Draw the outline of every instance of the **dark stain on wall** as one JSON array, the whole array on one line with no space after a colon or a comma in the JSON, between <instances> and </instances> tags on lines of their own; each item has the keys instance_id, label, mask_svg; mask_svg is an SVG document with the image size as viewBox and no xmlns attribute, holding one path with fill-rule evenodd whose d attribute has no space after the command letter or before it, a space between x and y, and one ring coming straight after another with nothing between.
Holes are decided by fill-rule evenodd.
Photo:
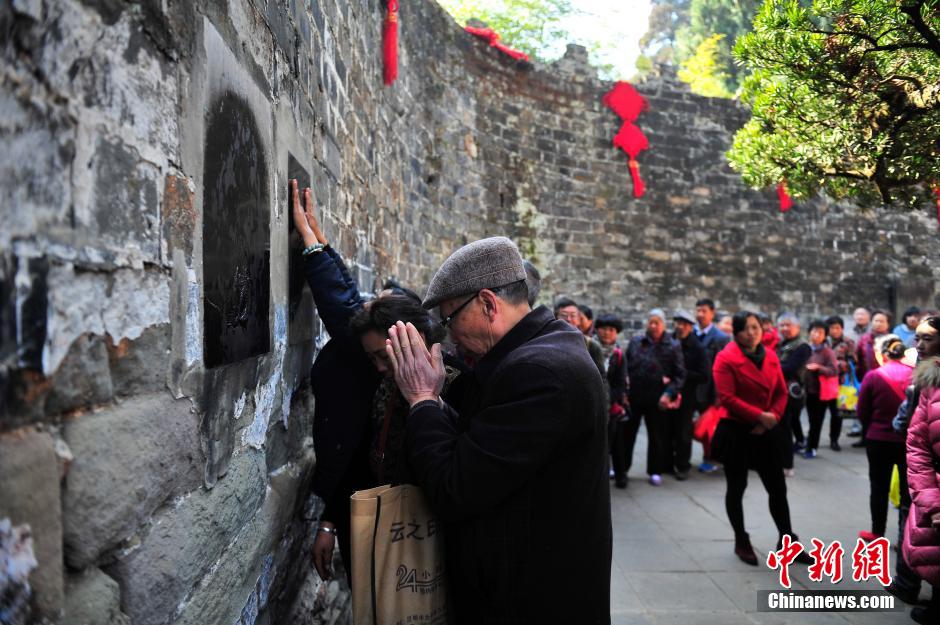
<instances>
[{"instance_id":1,"label":"dark stain on wall","mask_svg":"<svg viewBox=\"0 0 940 625\"><path fill-rule=\"evenodd\" d=\"M270 212L267 166L255 119L246 101L228 91L216 101L210 110L205 140L203 246L204 282L204 324L205 364L208 369L268 352L270 348L269 312L270 286Z\"/></svg>"},{"instance_id":2,"label":"dark stain on wall","mask_svg":"<svg viewBox=\"0 0 940 625\"><path fill-rule=\"evenodd\" d=\"M290 344L312 339L313 335L313 304L312 297L306 285L302 253L304 246L302 238L294 225L292 212L293 206L290 181L297 178L301 205L303 205L303 190L311 185L310 174L296 159L292 154L288 153L288 226L289 234L288 251L289 255L288 268L288 290L289 294L288 307L289 328L288 332Z\"/></svg>"}]
</instances>

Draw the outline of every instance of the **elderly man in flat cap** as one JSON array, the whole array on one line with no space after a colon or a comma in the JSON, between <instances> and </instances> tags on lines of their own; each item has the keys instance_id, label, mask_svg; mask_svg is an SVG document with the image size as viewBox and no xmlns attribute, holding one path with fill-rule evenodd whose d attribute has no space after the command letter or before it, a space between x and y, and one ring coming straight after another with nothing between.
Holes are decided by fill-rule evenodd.
<instances>
[{"instance_id":1,"label":"elderly man in flat cap","mask_svg":"<svg viewBox=\"0 0 940 625\"><path fill-rule=\"evenodd\" d=\"M444 520L450 591L457 623L546 624L608 624L612 542L603 385L579 332L553 316L545 306L529 309L523 261L515 245L507 238L495 237L468 244L450 256L432 279L423 306L437 308L455 343L476 359L471 390L462 394L461 405L450 407L439 398L444 373L439 344L429 353L414 328L400 323L389 329L388 351L399 387L411 406L406 433L413 471L429 500Z\"/></svg>"}]
</instances>

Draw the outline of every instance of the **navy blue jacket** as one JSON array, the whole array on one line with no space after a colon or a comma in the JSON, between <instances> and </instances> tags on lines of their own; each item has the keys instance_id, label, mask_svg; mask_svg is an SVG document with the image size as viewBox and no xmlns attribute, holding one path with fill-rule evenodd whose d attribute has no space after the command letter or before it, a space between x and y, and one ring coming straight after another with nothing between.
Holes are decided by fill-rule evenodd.
<instances>
[{"instance_id":1,"label":"navy blue jacket","mask_svg":"<svg viewBox=\"0 0 940 625\"><path fill-rule=\"evenodd\" d=\"M372 400L381 378L363 350L360 341L350 333L349 321L364 306L358 287L339 255L329 246L322 252L306 256L304 265L305 275L312 292L319 316L331 338L318 355L311 370L311 384L316 402L313 433L317 464L313 480L313 491L327 502L323 518L337 524L348 536L349 496L357 489L371 487L367 458L371 440ZM363 462L353 462L353 458L360 458Z\"/></svg>"}]
</instances>

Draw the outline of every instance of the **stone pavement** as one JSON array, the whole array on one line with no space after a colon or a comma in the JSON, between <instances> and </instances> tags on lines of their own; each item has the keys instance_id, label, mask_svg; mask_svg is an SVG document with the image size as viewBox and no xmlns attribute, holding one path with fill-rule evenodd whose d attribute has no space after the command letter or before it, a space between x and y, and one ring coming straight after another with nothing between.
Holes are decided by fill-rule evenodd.
<instances>
[{"instance_id":1,"label":"stone pavement","mask_svg":"<svg viewBox=\"0 0 940 625\"><path fill-rule=\"evenodd\" d=\"M721 471L706 476L694 470L689 480L680 483L671 476L664 476L662 487L652 487L645 479L646 438L643 427L636 445L628 489L612 489L614 553L611 587L611 612L613 625L689 624L694 625L845 625L910 625L909 608L902 612L854 613L757 613L757 590L779 588L777 574L762 563L768 551L774 548L778 537L767 507L767 496L757 475L751 471L744 499L745 521L761 563L757 568L742 563L733 553L733 535L724 510L725 479ZM836 586L809 582L805 565L791 565L793 589L880 589L879 582L852 583L851 555L858 529L869 529L867 462L864 450L849 447L854 440L843 437L843 451L835 452L828 448L828 424L824 425L820 455L811 461L796 457L794 478L788 479L788 496L794 529L805 543L816 536L828 544L838 538L847 552L843 559L843 581ZM894 545L898 511L892 507L889 514L889 535ZM701 446L694 443L693 463L701 459ZM929 596L929 586L923 585L921 599ZM891 572L893 576L895 553L891 550Z\"/></svg>"}]
</instances>

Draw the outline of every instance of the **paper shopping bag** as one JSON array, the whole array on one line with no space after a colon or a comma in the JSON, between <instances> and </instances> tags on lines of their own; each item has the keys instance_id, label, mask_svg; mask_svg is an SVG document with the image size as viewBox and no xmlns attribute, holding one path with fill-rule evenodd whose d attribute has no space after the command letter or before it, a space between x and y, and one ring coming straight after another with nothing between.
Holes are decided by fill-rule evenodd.
<instances>
[{"instance_id":1,"label":"paper shopping bag","mask_svg":"<svg viewBox=\"0 0 940 625\"><path fill-rule=\"evenodd\" d=\"M445 625L447 621L446 592L443 537L438 519L427 503L420 489L412 484L392 487L384 486L354 493L351 499L351 529L353 618L355 625L404 625L409 622L431 625Z\"/></svg>"}]
</instances>

